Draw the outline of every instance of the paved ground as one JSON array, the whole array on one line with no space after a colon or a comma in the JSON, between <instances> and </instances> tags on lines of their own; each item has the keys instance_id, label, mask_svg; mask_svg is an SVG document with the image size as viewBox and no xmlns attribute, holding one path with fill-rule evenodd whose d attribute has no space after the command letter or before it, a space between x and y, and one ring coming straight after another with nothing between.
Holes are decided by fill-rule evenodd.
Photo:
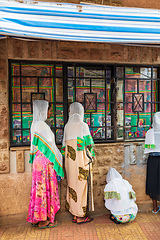
<instances>
[{"instance_id":1,"label":"paved ground","mask_svg":"<svg viewBox=\"0 0 160 240\"><path fill-rule=\"evenodd\" d=\"M50 239L57 240L100 240L104 239L113 240L129 240L134 239L147 240L145 239L154 240L160 240L160 211L157 215L150 212L147 213L139 213L134 221L130 223L126 224L121 224L117 225L109 220L109 214L96 215L93 222L81 225L76 224L71 222L71 217L64 214L64 219L56 217L59 223L57 227L50 229L39 229L35 227L31 227L30 223L26 223L24 218L15 219L14 217L9 220L4 220L8 218L0 218L0 239L5 240L3 239L16 240L16 239L23 240L52 240Z\"/></svg>"}]
</instances>

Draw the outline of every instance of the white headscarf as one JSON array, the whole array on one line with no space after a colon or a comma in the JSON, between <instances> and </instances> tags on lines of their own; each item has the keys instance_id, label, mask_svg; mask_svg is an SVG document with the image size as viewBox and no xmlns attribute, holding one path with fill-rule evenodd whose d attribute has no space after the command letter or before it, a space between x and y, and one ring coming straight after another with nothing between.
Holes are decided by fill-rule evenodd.
<instances>
[{"instance_id":1,"label":"white headscarf","mask_svg":"<svg viewBox=\"0 0 160 240\"><path fill-rule=\"evenodd\" d=\"M160 112L157 112L154 114L153 121L152 125L153 129L160 131Z\"/></svg>"},{"instance_id":2,"label":"white headscarf","mask_svg":"<svg viewBox=\"0 0 160 240\"><path fill-rule=\"evenodd\" d=\"M136 200L135 196L135 192L133 191L132 187L128 181L124 180L120 174L114 168L110 168L110 169L106 177L107 184L106 185L104 189L105 201L105 207L111 211L111 213L116 215L116 214L120 212L121 213L117 215L136 213L138 209L137 206L134 201Z\"/></svg>"},{"instance_id":3,"label":"white headscarf","mask_svg":"<svg viewBox=\"0 0 160 240\"><path fill-rule=\"evenodd\" d=\"M144 148L145 146L144 154L147 154L153 152L160 152L160 112L156 112L154 115L153 119L152 128L147 131L145 138L145 143Z\"/></svg>"},{"instance_id":4,"label":"white headscarf","mask_svg":"<svg viewBox=\"0 0 160 240\"><path fill-rule=\"evenodd\" d=\"M62 165L62 155L57 147L55 143L55 139L54 134L51 130L49 126L45 123L45 121L47 118L48 107L49 105L47 101L43 100L37 100L33 102L33 122L31 126L31 152L35 152L33 151L37 148L32 143L35 132L36 133L40 134L53 149L61 165Z\"/></svg>"},{"instance_id":5,"label":"white headscarf","mask_svg":"<svg viewBox=\"0 0 160 240\"><path fill-rule=\"evenodd\" d=\"M33 123L40 121L45 121L47 118L48 107L49 105L47 101L43 100L35 100L33 103Z\"/></svg>"},{"instance_id":6,"label":"white headscarf","mask_svg":"<svg viewBox=\"0 0 160 240\"><path fill-rule=\"evenodd\" d=\"M79 102L75 102L71 104L69 110L69 119L66 125L65 126L64 131L63 142L63 146L65 146L65 141L73 139L75 139L78 137L83 138L83 136L91 135L90 134L89 128L87 124L83 122L84 116L84 109L82 105L83 104L77 103Z\"/></svg>"}]
</instances>

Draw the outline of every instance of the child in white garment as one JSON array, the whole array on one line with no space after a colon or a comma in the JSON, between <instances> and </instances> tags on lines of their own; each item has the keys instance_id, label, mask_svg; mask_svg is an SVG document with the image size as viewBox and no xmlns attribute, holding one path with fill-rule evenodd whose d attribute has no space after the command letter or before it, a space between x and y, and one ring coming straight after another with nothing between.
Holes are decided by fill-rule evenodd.
<instances>
[{"instance_id":1,"label":"child in white garment","mask_svg":"<svg viewBox=\"0 0 160 240\"><path fill-rule=\"evenodd\" d=\"M110 219L117 224L122 223L126 223L131 221L134 220L137 214L138 208L135 202L136 198L136 195L132 188L132 187L128 181L123 179L121 175L114 168L110 168L110 169L106 177L106 181L107 183L104 189L104 191L105 207L111 211Z\"/></svg>"}]
</instances>

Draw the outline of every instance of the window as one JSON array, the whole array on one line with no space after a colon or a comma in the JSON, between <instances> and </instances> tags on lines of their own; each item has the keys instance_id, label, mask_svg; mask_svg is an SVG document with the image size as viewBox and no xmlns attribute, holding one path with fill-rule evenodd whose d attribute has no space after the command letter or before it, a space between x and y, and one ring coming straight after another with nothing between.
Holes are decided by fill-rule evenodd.
<instances>
[{"instance_id":1,"label":"window","mask_svg":"<svg viewBox=\"0 0 160 240\"><path fill-rule=\"evenodd\" d=\"M52 107L52 114L51 118L47 122L55 134L56 138L56 142L59 143L62 141L63 133L64 122L63 117L63 68L61 64L34 63L22 62L10 62L10 88L11 92L10 96L11 118L10 124L11 130L11 146L24 145L30 145L30 127L33 119L32 110L32 102L37 99L43 99L47 100L51 103Z\"/></svg>"},{"instance_id":2,"label":"window","mask_svg":"<svg viewBox=\"0 0 160 240\"><path fill-rule=\"evenodd\" d=\"M136 67L130 66L132 67L117 67L116 71L117 87L116 85L117 91L117 140L129 140L144 139L146 131L150 128L152 121L153 116L155 112L159 110L159 101L158 97L159 81L158 74L159 76L159 69L152 67Z\"/></svg>"},{"instance_id":3,"label":"window","mask_svg":"<svg viewBox=\"0 0 160 240\"><path fill-rule=\"evenodd\" d=\"M91 134L96 142L103 142L107 140L114 140L113 131L114 127L113 126L113 112L110 110L113 108L114 102L112 98L111 99L111 94L113 91L112 76L112 72L113 68L100 65L101 66L92 66L88 65L84 66L80 65L76 65L67 67L68 77L68 106L72 102L76 101L82 103L85 109L84 120L90 127ZM88 105L92 107L96 104L95 109L97 111L89 111L86 108L85 100L89 101ZM93 99L96 94L96 103ZM90 95L90 100L88 99Z\"/></svg>"},{"instance_id":4,"label":"window","mask_svg":"<svg viewBox=\"0 0 160 240\"><path fill-rule=\"evenodd\" d=\"M89 126L90 130L95 142L104 142L127 141L143 140L146 132L151 125L154 113L159 110L159 96L158 92L159 86L159 68L151 66L147 67L135 66L122 66L99 64L77 64L52 62L36 62L10 61L10 110L11 146L30 145L30 128L32 121L32 102L36 99L46 99L52 104L52 116L47 122L55 134L57 143L62 143L64 123L68 121L68 108L71 103L77 101L83 104L85 109L84 120Z\"/></svg>"}]
</instances>

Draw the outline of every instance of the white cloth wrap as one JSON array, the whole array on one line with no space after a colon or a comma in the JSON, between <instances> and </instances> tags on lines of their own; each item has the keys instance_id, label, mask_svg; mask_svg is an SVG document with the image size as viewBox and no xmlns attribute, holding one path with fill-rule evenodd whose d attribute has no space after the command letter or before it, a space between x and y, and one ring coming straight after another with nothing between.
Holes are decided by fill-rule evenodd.
<instances>
[{"instance_id":1,"label":"white cloth wrap","mask_svg":"<svg viewBox=\"0 0 160 240\"><path fill-rule=\"evenodd\" d=\"M135 193L132 188L132 186L128 181L123 179L121 175L113 168L110 168L106 178L107 182L107 183L104 189L104 192L115 192L120 194L120 196L121 200L115 199L104 199L105 201L105 207L110 210L112 214L116 215L133 214L137 213L138 209L137 205L135 204L136 198L134 199L130 199L129 196L129 192L131 192Z\"/></svg>"},{"instance_id":2,"label":"white cloth wrap","mask_svg":"<svg viewBox=\"0 0 160 240\"><path fill-rule=\"evenodd\" d=\"M145 144L148 145L155 145L155 148L145 148L144 153L145 154L147 154L153 152L160 152L160 112L156 112L154 115L153 120L152 129L149 129L146 134L145 139Z\"/></svg>"},{"instance_id":3,"label":"white cloth wrap","mask_svg":"<svg viewBox=\"0 0 160 240\"><path fill-rule=\"evenodd\" d=\"M90 133L89 128L87 124L83 122L84 114L84 110L83 106L79 103L77 102L75 102L70 105L69 119L66 125L65 124L64 132L63 141L62 145L65 146L65 142L68 140L75 139L78 137L82 138L85 136L90 135Z\"/></svg>"},{"instance_id":4,"label":"white cloth wrap","mask_svg":"<svg viewBox=\"0 0 160 240\"><path fill-rule=\"evenodd\" d=\"M42 136L51 146L55 152L58 158L62 165L62 155L57 147L55 143L55 139L54 134L51 130L49 126L44 122L47 118L48 104L48 102L44 100L35 100L33 104L33 122L31 126L31 151L34 151L34 147L35 148L32 144L32 143L35 131L36 132Z\"/></svg>"}]
</instances>

